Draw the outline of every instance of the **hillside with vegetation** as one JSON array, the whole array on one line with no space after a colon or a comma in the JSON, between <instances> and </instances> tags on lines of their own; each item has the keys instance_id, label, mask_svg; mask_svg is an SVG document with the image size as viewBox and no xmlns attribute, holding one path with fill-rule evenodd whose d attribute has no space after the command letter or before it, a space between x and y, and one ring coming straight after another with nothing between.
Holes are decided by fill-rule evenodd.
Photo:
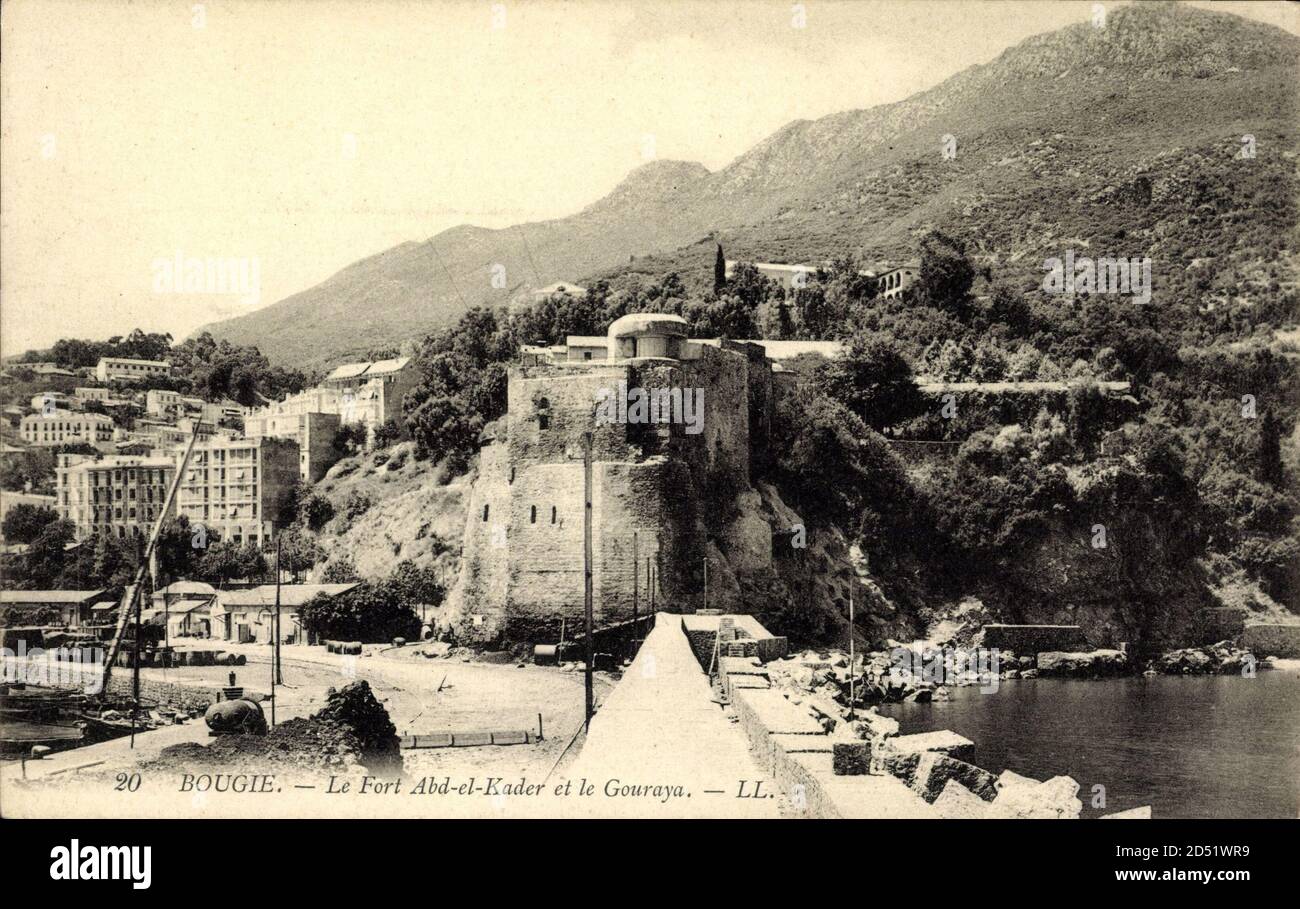
<instances>
[{"instance_id":1,"label":"hillside with vegetation","mask_svg":"<svg viewBox=\"0 0 1300 909\"><path fill-rule=\"evenodd\" d=\"M919 239L936 226L966 240L978 265L996 267L1015 286L1036 286L1043 258L1071 247L1118 255L1152 257L1158 303L1194 308L1218 302L1211 324L1265 321L1259 305L1294 290L1294 249L1288 238L1295 216L1296 72L1300 38L1226 14L1166 4L1141 4L1112 11L1101 30L1086 22L1030 39L903 102L789 124L716 173L685 162L655 161L636 170L613 193L574 216L494 231L464 225L358 262L322 284L245 317L209 327L215 337L259 346L274 362L298 366L337 362L367 347L394 344L450 325L472 306L505 304L553 281L654 280L675 271L699 293L709 289L708 270L694 268L713 254L701 238L717 239L734 259L817 263L850 255L876 268L915 258ZM1243 136L1254 136L1253 158L1242 158ZM945 136L955 140L955 157L943 156Z\"/></svg>"},{"instance_id":2,"label":"hillside with vegetation","mask_svg":"<svg viewBox=\"0 0 1300 909\"><path fill-rule=\"evenodd\" d=\"M567 334L598 334L627 311L668 311L686 317L696 337L841 339L844 359L822 365L777 415L775 457L755 477L763 500L712 501L724 561L745 555L726 551L727 527L792 508L821 542L819 573L860 579L859 631L870 640L923 629L927 621L977 597L985 616L1011 622L1081 623L1091 637L1155 651L1191 641L1200 609L1229 604L1260 618L1292 617L1300 608L1300 524L1297 520L1297 347L1295 127L1297 40L1277 30L1201 10L1146 5L1115 11L1102 31L1085 24L1031 40L900 105L792 124L716 175L684 170L686 210L703 214L712 236L618 262L583 279L588 295L470 309L452 327L429 334L417 353L425 383L408 398L405 426L416 454L456 473L472 465L481 430L504 412L507 365L523 343L562 343ZM745 595L776 628L804 641L840 634L848 611L842 586L806 598L797 571L779 571ZM1152 260L1151 302L1116 295L1043 293L1044 260L1068 251ZM914 389L917 376L946 382L1056 382L1033 396L986 392L954 398L952 411ZM806 262L818 267L805 286L788 294L744 264L722 283L718 259ZM903 297L884 301L858 272L906 260L920 261L920 281ZM949 457L904 461L898 451L908 441L948 443ZM1094 380L1128 381L1128 395L1105 396ZM943 135L956 138L955 158L940 154Z\"/></svg>"}]
</instances>

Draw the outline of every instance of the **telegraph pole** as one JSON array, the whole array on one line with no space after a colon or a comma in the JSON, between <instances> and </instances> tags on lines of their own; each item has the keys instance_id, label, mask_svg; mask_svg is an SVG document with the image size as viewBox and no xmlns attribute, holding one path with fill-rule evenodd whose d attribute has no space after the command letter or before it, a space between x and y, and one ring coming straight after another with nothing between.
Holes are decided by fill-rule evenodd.
<instances>
[{"instance_id":1,"label":"telegraph pole","mask_svg":"<svg viewBox=\"0 0 1300 909\"><path fill-rule=\"evenodd\" d=\"M272 664L272 688L271 693L272 723L274 727L276 720L276 703L275 690L277 685L282 683L282 677L280 669L280 642L281 570L282 539L277 536L276 561L276 580L274 614L272 622L273 645Z\"/></svg>"},{"instance_id":2,"label":"telegraph pole","mask_svg":"<svg viewBox=\"0 0 1300 909\"><path fill-rule=\"evenodd\" d=\"M588 731L591 717L594 711L593 673L594 650L593 633L593 609L592 530L593 507L592 500L592 432L587 430L584 434L583 446L584 496L584 603L586 646L585 696L586 704L584 731Z\"/></svg>"},{"instance_id":3,"label":"telegraph pole","mask_svg":"<svg viewBox=\"0 0 1300 909\"><path fill-rule=\"evenodd\" d=\"M855 670L854 629L854 603L852 585L850 580L849 601L849 676L850 698L848 720L855 720L855 689L854 674Z\"/></svg>"},{"instance_id":4,"label":"telegraph pole","mask_svg":"<svg viewBox=\"0 0 1300 909\"><path fill-rule=\"evenodd\" d=\"M134 745L140 702L140 654L142 630L142 607L140 594L137 589L135 599L135 636L133 652L133 674L132 678L133 700L130 747L134 749Z\"/></svg>"},{"instance_id":5,"label":"telegraph pole","mask_svg":"<svg viewBox=\"0 0 1300 909\"><path fill-rule=\"evenodd\" d=\"M638 542L638 532L633 533L633 592L632 645L633 657L637 646L635 644L638 626L639 612L638 593L640 564Z\"/></svg>"}]
</instances>

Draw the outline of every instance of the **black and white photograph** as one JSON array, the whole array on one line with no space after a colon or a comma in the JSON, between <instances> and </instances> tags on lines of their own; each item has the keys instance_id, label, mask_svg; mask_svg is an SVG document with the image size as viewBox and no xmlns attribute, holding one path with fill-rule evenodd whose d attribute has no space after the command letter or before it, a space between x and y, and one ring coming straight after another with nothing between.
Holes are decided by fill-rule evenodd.
<instances>
[{"instance_id":1,"label":"black and white photograph","mask_svg":"<svg viewBox=\"0 0 1300 909\"><path fill-rule=\"evenodd\" d=\"M0 812L11 835L55 819L58 840L29 876L150 888L148 862L78 822L236 819L251 838L277 819L338 821L335 836L371 840L349 823L412 820L519 822L628 820L872 822L870 837L1108 837L1086 862L1097 879L1230 885L1251 880L1250 824L1176 835L1163 822L1267 823L1300 818L1300 11L1294 2L490 0L8 0L0 8ZM787 836L799 828L769 823L725 836Z\"/></svg>"}]
</instances>

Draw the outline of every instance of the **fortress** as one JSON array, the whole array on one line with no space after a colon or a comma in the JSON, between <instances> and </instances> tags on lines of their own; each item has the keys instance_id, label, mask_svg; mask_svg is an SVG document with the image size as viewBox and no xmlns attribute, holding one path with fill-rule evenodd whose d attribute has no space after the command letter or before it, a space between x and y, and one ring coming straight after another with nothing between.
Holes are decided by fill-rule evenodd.
<instances>
[{"instance_id":1,"label":"fortress","mask_svg":"<svg viewBox=\"0 0 1300 909\"><path fill-rule=\"evenodd\" d=\"M648 608L647 564L653 569L655 602L686 613L706 606L705 563L714 538L734 510L735 496L749 487L750 469L766 456L775 393L788 373L768 357L761 342L687 339L687 322L674 315L637 313L615 320L605 338L571 337L563 347L525 349L522 363L509 374L508 413L483 440L479 472L470 496L460 579L452 600L460 599L460 635L475 640L556 640L565 620L571 637L581 625L584 605L584 443L591 433L593 609L597 626L632 618L635 582L643 615ZM678 405L638 409L633 399L656 402L702 402L703 412L681 421ZM621 396L634 389L618 420L610 420L609 396ZM771 535L765 529L766 559L770 563Z\"/></svg>"}]
</instances>

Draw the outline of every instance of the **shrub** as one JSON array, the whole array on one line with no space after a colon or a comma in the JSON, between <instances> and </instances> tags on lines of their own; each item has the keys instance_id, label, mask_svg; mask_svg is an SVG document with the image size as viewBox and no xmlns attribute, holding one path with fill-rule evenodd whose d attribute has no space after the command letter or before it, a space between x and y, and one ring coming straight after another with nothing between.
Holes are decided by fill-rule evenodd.
<instances>
[{"instance_id":1,"label":"shrub","mask_svg":"<svg viewBox=\"0 0 1300 909\"><path fill-rule=\"evenodd\" d=\"M372 507L373 503L370 497L358 490L352 490L349 494L344 505L344 515L347 521L351 522L362 515Z\"/></svg>"}]
</instances>

